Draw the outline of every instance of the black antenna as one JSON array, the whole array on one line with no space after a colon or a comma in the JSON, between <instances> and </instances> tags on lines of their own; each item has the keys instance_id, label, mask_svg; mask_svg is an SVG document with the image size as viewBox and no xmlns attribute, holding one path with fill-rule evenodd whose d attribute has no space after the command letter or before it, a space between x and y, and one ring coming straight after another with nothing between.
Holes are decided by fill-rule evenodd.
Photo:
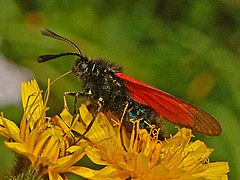
<instances>
[{"instance_id":1,"label":"black antenna","mask_svg":"<svg viewBox=\"0 0 240 180\"><path fill-rule=\"evenodd\" d=\"M76 49L78 53L75 53L67 52L54 55L48 54L50 55L45 55L39 56L37 60L39 61L37 62L43 62L54 59L64 56L69 55L74 55L79 57L83 57L81 50L72 42L69 40L47 29L42 29L41 32L42 35L48 36L53 38L59 40L63 41L69 44Z\"/></svg>"},{"instance_id":2,"label":"black antenna","mask_svg":"<svg viewBox=\"0 0 240 180\"><path fill-rule=\"evenodd\" d=\"M64 56L71 55L75 55L81 57L83 57L77 53L66 52L64 53L54 55L50 54L46 55L42 55L38 57L37 61L39 62L43 62L58 58Z\"/></svg>"}]
</instances>

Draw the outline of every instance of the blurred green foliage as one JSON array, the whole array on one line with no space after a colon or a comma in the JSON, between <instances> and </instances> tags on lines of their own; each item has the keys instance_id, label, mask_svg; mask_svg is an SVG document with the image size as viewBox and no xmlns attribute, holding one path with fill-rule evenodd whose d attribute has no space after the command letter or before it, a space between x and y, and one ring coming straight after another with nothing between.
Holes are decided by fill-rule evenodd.
<instances>
[{"instance_id":1,"label":"blurred green foliage","mask_svg":"<svg viewBox=\"0 0 240 180\"><path fill-rule=\"evenodd\" d=\"M69 1L60 0L50 1L24 0L0 0L0 51L8 60L31 70L43 90L47 86L47 77L53 79L71 69L74 62L74 57L67 57L47 63L39 64L35 61L39 55L57 53L74 50L69 45L41 36L40 30L46 27L78 44L84 54L90 58L101 57L124 66L125 73L155 86L201 107L215 116L222 125L223 131L221 137L207 137L196 134L197 138L204 140L208 146L215 149L210 161L228 161L230 165L229 179L240 179L240 142L238 136L240 124L240 4L238 0L195 1L185 0L172 1L162 0L116 1L112 0L86 1L73 0ZM63 107L62 98L63 92L81 90L80 82L68 75L54 84L51 92L49 116L60 113ZM1 160L0 164L1 174L10 168L13 154L7 151L1 139L0 156ZM17 122L21 119L21 106L0 107L6 117L10 117ZM69 104L74 101L69 97ZM173 133L177 130L173 129L169 131Z\"/></svg>"}]
</instances>

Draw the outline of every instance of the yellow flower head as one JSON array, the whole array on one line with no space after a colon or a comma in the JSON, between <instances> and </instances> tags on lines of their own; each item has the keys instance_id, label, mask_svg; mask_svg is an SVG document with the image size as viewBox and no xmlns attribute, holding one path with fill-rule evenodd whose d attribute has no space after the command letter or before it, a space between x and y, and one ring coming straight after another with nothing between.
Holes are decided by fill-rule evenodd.
<instances>
[{"instance_id":1,"label":"yellow flower head","mask_svg":"<svg viewBox=\"0 0 240 180\"><path fill-rule=\"evenodd\" d=\"M19 163L22 167L19 171L24 171L25 166L29 165L32 170L37 170L40 177L48 174L50 179L61 179L61 175L68 170L66 169L74 164L85 155L82 147L82 149L71 146L71 134L69 137L70 130L62 121L60 117L56 116L52 118L47 118L46 115L47 106L46 106L49 95L50 87L50 83L48 84L48 88L45 95L45 99L43 100L41 92L35 80L22 84L22 100L24 112L23 117L20 123L20 128L15 124L1 115L0 120L0 135L10 140L5 142L6 146L16 152L19 160L24 164ZM15 172L15 174L20 174L23 172Z\"/></svg>"},{"instance_id":2,"label":"yellow flower head","mask_svg":"<svg viewBox=\"0 0 240 180\"><path fill-rule=\"evenodd\" d=\"M51 179L67 179L66 173L70 172L89 179L171 179L227 179L227 173L229 169L227 162L209 162L209 157L213 150L206 147L204 143L198 140L191 142L192 135L191 130L186 128L178 129L178 133L162 141L158 140L158 136L159 130L152 127L150 133L145 130L139 128L139 121L134 121L132 133L129 136L116 120L106 118L104 114L100 112L97 116L90 130L86 133L85 137L80 139L71 132L75 131L80 134L84 134L87 126L93 119L92 115L84 104L79 109L79 114L74 118L65 108L59 116L55 116L51 118L46 117L47 101L49 97L50 87L50 81L44 98L35 80L22 85L22 98L24 113L19 127L11 121L3 117L2 113L0 117L0 135L8 139L5 143L8 148L12 149L16 153L22 167L16 174L21 174L28 166L33 172L37 172L37 177L47 176ZM99 170L94 170L86 167L74 166L85 154L93 163L105 166ZM115 126L112 125L115 121Z\"/></svg>"},{"instance_id":3,"label":"yellow flower head","mask_svg":"<svg viewBox=\"0 0 240 180\"><path fill-rule=\"evenodd\" d=\"M177 134L163 141L157 139L159 131L153 128L149 134L145 129L139 129L139 121L133 122L133 129L130 139L125 135L125 131L121 132L113 126L103 114L99 113L93 125L86 136L90 141L90 143L86 143L85 151L88 157L95 163L101 165L105 165L105 167L100 170L96 170L80 167L72 169L69 169L69 171L89 179L152 179L227 179L227 173L229 169L227 162L216 162L210 163L208 158L213 150L206 147L204 143L199 140L194 142L190 142L192 135L191 130L186 128L179 129ZM80 108L80 113L83 121L88 125L92 119L92 116L83 104ZM80 124L75 124L74 129L80 133L84 132ZM73 117L66 112L64 118L69 120ZM126 150L124 150L120 136L122 136ZM79 129L76 128L77 125Z\"/></svg>"}]
</instances>

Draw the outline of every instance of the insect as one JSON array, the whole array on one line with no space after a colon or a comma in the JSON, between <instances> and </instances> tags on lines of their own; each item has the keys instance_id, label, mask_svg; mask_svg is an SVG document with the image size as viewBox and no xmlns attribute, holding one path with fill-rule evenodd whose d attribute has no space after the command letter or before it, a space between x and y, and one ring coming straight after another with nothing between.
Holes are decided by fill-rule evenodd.
<instances>
[{"instance_id":1,"label":"insect","mask_svg":"<svg viewBox=\"0 0 240 180\"><path fill-rule=\"evenodd\" d=\"M76 76L77 79L81 80L84 91L82 92L66 92L65 95L70 95L75 97L76 99L80 97L89 99L94 104L98 104L98 111L105 111L103 112L111 111L116 116L120 118L123 113L124 108L127 107L125 116L123 120L123 123L127 130L131 130L129 119L137 120L138 119L142 119L140 123L140 128L148 128L148 124L154 124L158 127L162 127L161 119L160 116L171 122L191 129L199 133L211 136L217 136L221 134L222 130L218 121L208 113L201 109L152 86L124 74L122 67L102 59L90 59L83 55L80 49L72 42L64 37L60 36L49 30L45 29L40 32L44 35L66 42L75 48L78 51L75 53L69 52L53 55L43 55L38 57L38 62L43 62L68 55L78 56L72 69L72 73ZM164 137L164 132L162 132L162 137Z\"/></svg>"}]
</instances>

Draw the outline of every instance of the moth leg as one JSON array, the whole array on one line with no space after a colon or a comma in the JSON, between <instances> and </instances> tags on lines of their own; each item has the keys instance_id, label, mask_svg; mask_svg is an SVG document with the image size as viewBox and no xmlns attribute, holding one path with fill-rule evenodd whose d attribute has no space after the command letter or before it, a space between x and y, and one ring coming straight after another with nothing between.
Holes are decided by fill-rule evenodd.
<instances>
[{"instance_id":1,"label":"moth leg","mask_svg":"<svg viewBox=\"0 0 240 180\"><path fill-rule=\"evenodd\" d=\"M118 131L119 131L118 135L119 133L119 137L118 137L120 140L122 146L127 153L127 150L124 144L123 137L121 131L122 133L123 124L123 120L128 108L129 103L127 102L122 115L120 121L120 125Z\"/></svg>"},{"instance_id":2,"label":"moth leg","mask_svg":"<svg viewBox=\"0 0 240 180\"><path fill-rule=\"evenodd\" d=\"M90 97L90 94L88 94L84 92L64 92L63 98L64 102L64 108L68 110L69 110L66 99L67 96L73 96L74 98L74 105L73 103L74 107L74 115L76 115L76 107L77 99L80 98L86 98Z\"/></svg>"},{"instance_id":3,"label":"moth leg","mask_svg":"<svg viewBox=\"0 0 240 180\"><path fill-rule=\"evenodd\" d=\"M160 115L161 116L156 116L156 124L159 129L160 127L160 131L158 137L159 140L165 140L163 139L168 138L167 132L165 127L163 121L164 118Z\"/></svg>"},{"instance_id":4,"label":"moth leg","mask_svg":"<svg viewBox=\"0 0 240 180\"><path fill-rule=\"evenodd\" d=\"M99 100L98 103L98 107L93 117L93 118L86 128L86 129L83 134L82 133L77 141L78 143L81 139L85 138L85 136L92 126L96 119L98 115L102 108L102 106Z\"/></svg>"},{"instance_id":5,"label":"moth leg","mask_svg":"<svg viewBox=\"0 0 240 180\"><path fill-rule=\"evenodd\" d=\"M84 92L65 92L63 97L64 103L64 108L68 110L69 110L66 99L67 96L72 96L74 97L73 112L73 116L70 126L70 130L71 130L75 120L75 118L77 115L77 99L80 98L86 98L90 97L90 95Z\"/></svg>"}]
</instances>

